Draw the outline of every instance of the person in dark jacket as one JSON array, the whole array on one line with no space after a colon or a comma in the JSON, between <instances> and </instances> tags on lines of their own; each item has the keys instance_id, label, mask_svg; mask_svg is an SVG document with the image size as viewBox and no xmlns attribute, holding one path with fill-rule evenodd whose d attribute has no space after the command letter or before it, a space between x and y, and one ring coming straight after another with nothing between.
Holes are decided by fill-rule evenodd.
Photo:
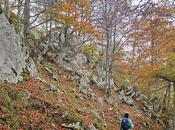
<instances>
[{"instance_id":1,"label":"person in dark jacket","mask_svg":"<svg viewBox=\"0 0 175 130\"><path fill-rule=\"evenodd\" d=\"M134 124L132 122L131 118L130 118L128 113L126 112L124 115L124 117L121 122L120 125L120 130L129 130L133 128L134 128ZM124 127L129 127L125 129ZM126 122L125 123L125 121L126 121Z\"/></svg>"}]
</instances>

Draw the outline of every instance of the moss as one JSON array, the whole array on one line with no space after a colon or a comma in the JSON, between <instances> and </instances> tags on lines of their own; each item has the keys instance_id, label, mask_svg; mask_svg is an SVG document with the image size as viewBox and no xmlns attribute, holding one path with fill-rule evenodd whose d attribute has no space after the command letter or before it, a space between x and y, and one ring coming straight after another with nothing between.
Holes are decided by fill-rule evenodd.
<instances>
[{"instance_id":1,"label":"moss","mask_svg":"<svg viewBox=\"0 0 175 130\"><path fill-rule=\"evenodd\" d=\"M83 46L83 50L84 54L88 57L90 57L96 62L100 60L101 58L97 50L96 49L95 45L93 44L87 44Z\"/></svg>"},{"instance_id":2,"label":"moss","mask_svg":"<svg viewBox=\"0 0 175 130\"><path fill-rule=\"evenodd\" d=\"M45 31L44 29L35 29L33 32L33 33L35 37L35 38L39 39L40 41L44 41L46 32ZM36 37L36 36L37 36L38 37Z\"/></svg>"},{"instance_id":3,"label":"moss","mask_svg":"<svg viewBox=\"0 0 175 130\"><path fill-rule=\"evenodd\" d=\"M51 64L45 64L44 67L49 69L52 70L53 70L53 68Z\"/></svg>"},{"instance_id":4,"label":"moss","mask_svg":"<svg viewBox=\"0 0 175 130\"><path fill-rule=\"evenodd\" d=\"M96 129L101 130L105 130L104 125L102 121L99 119L97 118L93 120L93 123Z\"/></svg>"},{"instance_id":5,"label":"moss","mask_svg":"<svg viewBox=\"0 0 175 130\"><path fill-rule=\"evenodd\" d=\"M10 127L14 129L12 130L17 130L17 127L18 129L20 125L20 121L16 118L14 117L10 117L7 119L7 123L11 126Z\"/></svg>"},{"instance_id":6,"label":"moss","mask_svg":"<svg viewBox=\"0 0 175 130\"><path fill-rule=\"evenodd\" d=\"M75 123L80 122L81 125L83 122L81 118L78 114L71 112L73 113L67 113L63 116L66 117L63 119L65 119L67 123L72 124L70 123Z\"/></svg>"},{"instance_id":7,"label":"moss","mask_svg":"<svg viewBox=\"0 0 175 130\"><path fill-rule=\"evenodd\" d=\"M4 105L5 105L5 106L9 111L13 111L14 110L13 105L12 99L10 98L7 91L2 88L0 88L0 103Z\"/></svg>"},{"instance_id":8,"label":"moss","mask_svg":"<svg viewBox=\"0 0 175 130\"><path fill-rule=\"evenodd\" d=\"M92 113L93 125L94 125L96 129L101 130L106 130L105 126L105 122L101 119L99 118L101 117L97 117L94 113Z\"/></svg>"},{"instance_id":9,"label":"moss","mask_svg":"<svg viewBox=\"0 0 175 130\"><path fill-rule=\"evenodd\" d=\"M14 12L9 12L9 16L8 19L11 25L12 24L14 27L16 32L19 33L21 31L20 26L20 24L18 23L16 14L12 13Z\"/></svg>"},{"instance_id":10,"label":"moss","mask_svg":"<svg viewBox=\"0 0 175 130\"><path fill-rule=\"evenodd\" d=\"M166 79L170 81L174 81L175 79L175 68L170 66L166 66L165 68L160 69L153 72L153 75L156 77L163 77L161 78Z\"/></svg>"},{"instance_id":11,"label":"moss","mask_svg":"<svg viewBox=\"0 0 175 130\"><path fill-rule=\"evenodd\" d=\"M3 11L3 10L1 6L1 3L0 5L0 15Z\"/></svg>"},{"instance_id":12,"label":"moss","mask_svg":"<svg viewBox=\"0 0 175 130\"><path fill-rule=\"evenodd\" d=\"M23 90L22 90L16 93L16 100L20 102L23 108L27 106L28 104L28 95L27 91Z\"/></svg>"},{"instance_id":13,"label":"moss","mask_svg":"<svg viewBox=\"0 0 175 130\"><path fill-rule=\"evenodd\" d=\"M29 107L35 110L39 110L41 112L45 112L45 109L44 104L43 106L40 102L33 100L30 99L30 101L28 105L28 107Z\"/></svg>"},{"instance_id":14,"label":"moss","mask_svg":"<svg viewBox=\"0 0 175 130\"><path fill-rule=\"evenodd\" d=\"M23 71L21 75L23 77L23 81L28 81L30 78L30 73L27 67L24 69L23 70Z\"/></svg>"}]
</instances>

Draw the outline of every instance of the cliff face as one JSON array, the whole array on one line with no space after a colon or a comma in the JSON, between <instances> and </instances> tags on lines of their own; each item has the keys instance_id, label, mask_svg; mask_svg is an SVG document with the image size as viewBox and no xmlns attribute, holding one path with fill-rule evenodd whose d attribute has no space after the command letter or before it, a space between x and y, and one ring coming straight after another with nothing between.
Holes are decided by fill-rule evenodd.
<instances>
[{"instance_id":1,"label":"cliff face","mask_svg":"<svg viewBox=\"0 0 175 130\"><path fill-rule=\"evenodd\" d=\"M26 53L24 48L22 46L19 35L16 33L14 27L12 27L8 20L2 12L0 15L0 53L1 51L0 60L0 80L5 80L8 82L13 83L17 83L18 81L22 81L23 79L22 73L25 73L26 71L30 71L31 76L35 76L36 74L36 70L34 65L32 62L28 63L27 62L28 57Z\"/></svg>"}]
</instances>

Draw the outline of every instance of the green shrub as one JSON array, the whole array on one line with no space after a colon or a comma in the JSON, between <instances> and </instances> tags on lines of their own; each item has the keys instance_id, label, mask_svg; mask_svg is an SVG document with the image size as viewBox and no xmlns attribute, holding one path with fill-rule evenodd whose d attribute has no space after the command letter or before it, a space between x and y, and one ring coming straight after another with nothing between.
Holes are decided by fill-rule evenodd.
<instances>
[{"instance_id":1,"label":"green shrub","mask_svg":"<svg viewBox=\"0 0 175 130\"><path fill-rule=\"evenodd\" d=\"M83 51L85 55L91 55L93 50L95 50L95 46L92 44L85 44L83 47Z\"/></svg>"},{"instance_id":2,"label":"green shrub","mask_svg":"<svg viewBox=\"0 0 175 130\"><path fill-rule=\"evenodd\" d=\"M17 127L18 129L20 125L20 121L16 118L11 116L7 119L7 123L11 126L10 127L14 129L12 130L17 130Z\"/></svg>"},{"instance_id":3,"label":"green shrub","mask_svg":"<svg viewBox=\"0 0 175 130\"><path fill-rule=\"evenodd\" d=\"M46 32L45 31L45 30L40 28L36 28L34 31L33 29L31 33L30 31L30 35L31 39L37 39L41 41L44 41Z\"/></svg>"},{"instance_id":4,"label":"green shrub","mask_svg":"<svg viewBox=\"0 0 175 130\"><path fill-rule=\"evenodd\" d=\"M23 70L23 71L21 75L23 77L23 81L28 81L30 78L30 73L27 67L24 69Z\"/></svg>"},{"instance_id":5,"label":"green shrub","mask_svg":"<svg viewBox=\"0 0 175 130\"><path fill-rule=\"evenodd\" d=\"M21 102L22 106L25 107L28 105L28 95L27 91L23 90L22 90L16 93L16 100L20 102Z\"/></svg>"},{"instance_id":6,"label":"green shrub","mask_svg":"<svg viewBox=\"0 0 175 130\"><path fill-rule=\"evenodd\" d=\"M83 50L84 54L88 57L90 57L96 62L101 58L98 51L97 52L96 48L94 44L87 44L83 46Z\"/></svg>"},{"instance_id":7,"label":"green shrub","mask_svg":"<svg viewBox=\"0 0 175 130\"><path fill-rule=\"evenodd\" d=\"M0 88L0 103L1 103L6 106L6 107L9 111L13 111L14 110L13 105L12 99L10 98L7 91L2 88Z\"/></svg>"},{"instance_id":8,"label":"green shrub","mask_svg":"<svg viewBox=\"0 0 175 130\"><path fill-rule=\"evenodd\" d=\"M8 18L8 19L11 25L12 24L14 27L16 32L18 33L22 30L20 30L20 25L17 19L17 18L16 14L12 12L7 12L9 13Z\"/></svg>"},{"instance_id":9,"label":"green shrub","mask_svg":"<svg viewBox=\"0 0 175 130\"><path fill-rule=\"evenodd\" d=\"M34 100L30 100L30 102L28 106L35 110L39 110L41 112L45 112L45 109L44 105L41 104L41 103Z\"/></svg>"},{"instance_id":10,"label":"green shrub","mask_svg":"<svg viewBox=\"0 0 175 130\"><path fill-rule=\"evenodd\" d=\"M93 125L94 125L96 129L101 130L105 130L104 124L103 124L102 120L96 118L96 119L93 120Z\"/></svg>"},{"instance_id":11,"label":"green shrub","mask_svg":"<svg viewBox=\"0 0 175 130\"><path fill-rule=\"evenodd\" d=\"M75 123L80 122L82 125L83 122L81 118L78 114L74 113L66 113L64 116L66 120L66 122L70 124L71 123Z\"/></svg>"}]
</instances>

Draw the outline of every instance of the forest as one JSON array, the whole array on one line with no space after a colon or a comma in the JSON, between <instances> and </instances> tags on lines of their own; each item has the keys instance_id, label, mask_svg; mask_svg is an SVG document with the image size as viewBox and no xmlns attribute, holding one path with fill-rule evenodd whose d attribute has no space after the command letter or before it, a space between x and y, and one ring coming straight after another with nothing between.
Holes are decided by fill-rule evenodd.
<instances>
[{"instance_id":1,"label":"forest","mask_svg":"<svg viewBox=\"0 0 175 130\"><path fill-rule=\"evenodd\" d=\"M175 0L0 0L0 130L87 130L121 130L121 121L124 113L129 113L134 125L133 130L175 130Z\"/></svg>"}]
</instances>

